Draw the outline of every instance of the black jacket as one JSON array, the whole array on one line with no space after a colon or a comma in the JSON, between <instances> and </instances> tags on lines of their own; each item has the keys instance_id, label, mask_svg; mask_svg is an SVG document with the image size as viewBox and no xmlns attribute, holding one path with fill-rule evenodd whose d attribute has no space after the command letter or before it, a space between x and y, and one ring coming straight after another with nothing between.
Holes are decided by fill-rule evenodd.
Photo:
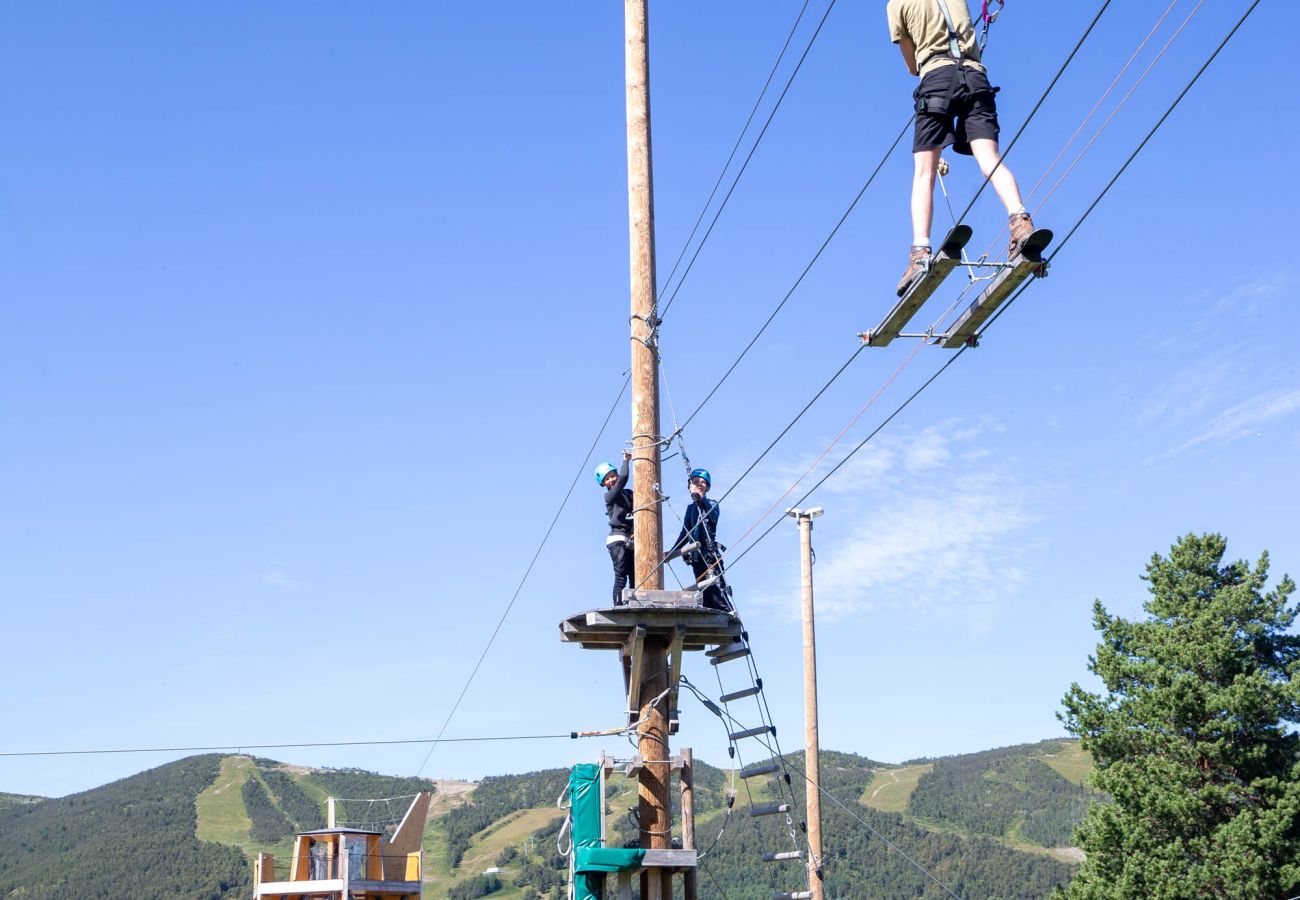
<instances>
[{"instance_id":1,"label":"black jacket","mask_svg":"<svg viewBox=\"0 0 1300 900\"><path fill-rule=\"evenodd\" d=\"M611 534L620 534L631 537L633 532L633 492L626 487L629 477L629 461L624 459L618 470L617 480L605 493L605 503Z\"/></svg>"},{"instance_id":2,"label":"black jacket","mask_svg":"<svg viewBox=\"0 0 1300 900\"><path fill-rule=\"evenodd\" d=\"M705 498L697 501L692 497L690 505L685 508L683 529L670 551L675 552L689 542L694 542L700 545L701 550L709 550L716 542L716 533L720 512L718 502ZM705 509L701 516L701 507Z\"/></svg>"}]
</instances>

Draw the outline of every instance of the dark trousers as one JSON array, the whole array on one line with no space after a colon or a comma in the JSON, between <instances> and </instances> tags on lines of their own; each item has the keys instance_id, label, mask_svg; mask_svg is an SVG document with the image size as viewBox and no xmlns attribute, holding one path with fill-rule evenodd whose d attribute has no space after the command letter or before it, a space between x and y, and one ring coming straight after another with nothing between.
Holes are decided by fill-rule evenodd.
<instances>
[{"instance_id":1,"label":"dark trousers","mask_svg":"<svg viewBox=\"0 0 1300 900\"><path fill-rule=\"evenodd\" d=\"M634 554L632 542L628 541L619 541L607 544L614 572L614 579L612 592L613 604L617 606L623 603L622 593L632 576L633 570Z\"/></svg>"},{"instance_id":2,"label":"dark trousers","mask_svg":"<svg viewBox=\"0 0 1300 900\"><path fill-rule=\"evenodd\" d=\"M719 558L711 559L701 552L693 552L686 555L686 560L691 567L698 583L708 577L717 576L717 580L703 591L703 603L705 607L728 612L732 608L728 598L729 590L722 575L724 562Z\"/></svg>"}]
</instances>

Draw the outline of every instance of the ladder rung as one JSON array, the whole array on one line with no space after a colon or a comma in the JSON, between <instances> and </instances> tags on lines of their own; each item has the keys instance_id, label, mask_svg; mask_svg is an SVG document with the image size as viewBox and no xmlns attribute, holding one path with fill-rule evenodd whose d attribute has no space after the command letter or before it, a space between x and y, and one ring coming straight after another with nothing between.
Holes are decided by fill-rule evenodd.
<instances>
[{"instance_id":1,"label":"ladder rung","mask_svg":"<svg viewBox=\"0 0 1300 900\"><path fill-rule=\"evenodd\" d=\"M761 687L756 685L752 687L730 693L724 694L720 697L720 702L725 704L730 702L759 694L762 691Z\"/></svg>"},{"instance_id":2,"label":"ladder rung","mask_svg":"<svg viewBox=\"0 0 1300 900\"><path fill-rule=\"evenodd\" d=\"M743 730L728 735L732 742L742 739L766 734L770 732L770 726L762 726Z\"/></svg>"},{"instance_id":3,"label":"ladder rung","mask_svg":"<svg viewBox=\"0 0 1300 900\"><path fill-rule=\"evenodd\" d=\"M790 812L790 805L787 803L775 803L750 807L749 813L750 817L757 817L785 813Z\"/></svg>"},{"instance_id":4,"label":"ladder rung","mask_svg":"<svg viewBox=\"0 0 1300 900\"><path fill-rule=\"evenodd\" d=\"M788 851L765 853L761 856L764 862L769 862L802 859L805 859L805 851L801 850Z\"/></svg>"},{"instance_id":5,"label":"ladder rung","mask_svg":"<svg viewBox=\"0 0 1300 900\"><path fill-rule=\"evenodd\" d=\"M737 644L727 648L722 648L729 652L724 652L711 651L711 653L718 653L710 659L711 664L715 666L730 661L746 657L750 655L750 651L747 646Z\"/></svg>"},{"instance_id":6,"label":"ladder rung","mask_svg":"<svg viewBox=\"0 0 1300 900\"><path fill-rule=\"evenodd\" d=\"M773 896L775 900L812 900L814 894L810 891L797 891L795 892L776 892Z\"/></svg>"},{"instance_id":7,"label":"ladder rung","mask_svg":"<svg viewBox=\"0 0 1300 900\"><path fill-rule=\"evenodd\" d=\"M754 764L742 768L738 775L743 779L747 779L775 773L779 771L780 767L776 762Z\"/></svg>"}]
</instances>

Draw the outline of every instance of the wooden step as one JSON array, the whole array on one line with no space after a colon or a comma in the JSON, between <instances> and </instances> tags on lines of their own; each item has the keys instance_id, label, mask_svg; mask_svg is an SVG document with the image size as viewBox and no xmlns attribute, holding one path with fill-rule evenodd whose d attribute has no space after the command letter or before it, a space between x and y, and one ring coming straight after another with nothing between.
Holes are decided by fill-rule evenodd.
<instances>
[{"instance_id":1,"label":"wooden step","mask_svg":"<svg viewBox=\"0 0 1300 900\"><path fill-rule=\"evenodd\" d=\"M762 691L761 681L754 686L733 692L724 694L720 698L720 702L724 704L748 697L755 696Z\"/></svg>"},{"instance_id":2,"label":"wooden step","mask_svg":"<svg viewBox=\"0 0 1300 900\"><path fill-rule=\"evenodd\" d=\"M762 857L763 862L770 862L792 860L803 860L807 853L803 850L764 853Z\"/></svg>"},{"instance_id":3,"label":"wooden step","mask_svg":"<svg viewBox=\"0 0 1300 900\"><path fill-rule=\"evenodd\" d=\"M791 808L789 803L774 803L770 804L757 805L750 808L749 813L749 817L758 817L777 814L788 813Z\"/></svg>"},{"instance_id":4,"label":"wooden step","mask_svg":"<svg viewBox=\"0 0 1300 900\"><path fill-rule=\"evenodd\" d=\"M770 733L775 733L775 729L770 726L762 726L743 730L729 734L730 741L734 741Z\"/></svg>"},{"instance_id":5,"label":"wooden step","mask_svg":"<svg viewBox=\"0 0 1300 900\"><path fill-rule=\"evenodd\" d=\"M740 778L745 779L767 775L774 774L780 770L780 766L774 762L768 763L758 763L743 767L739 773Z\"/></svg>"}]
</instances>

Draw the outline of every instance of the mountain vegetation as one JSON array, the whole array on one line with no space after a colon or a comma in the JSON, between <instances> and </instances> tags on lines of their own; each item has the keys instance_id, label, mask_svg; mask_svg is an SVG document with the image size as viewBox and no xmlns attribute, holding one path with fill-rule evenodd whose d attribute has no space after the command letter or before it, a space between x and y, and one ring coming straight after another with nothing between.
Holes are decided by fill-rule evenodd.
<instances>
[{"instance_id":1,"label":"mountain vegetation","mask_svg":"<svg viewBox=\"0 0 1300 900\"><path fill-rule=\"evenodd\" d=\"M1267 590L1268 557L1265 552L1253 568L1244 561L1225 563L1226 541L1221 535L1186 535L1165 556L1153 555L1144 574L1151 595L1144 605L1147 617L1136 622L1110 615L1098 600L1093 618L1102 638L1088 668L1104 682L1105 692L1092 693L1074 684L1064 699L1064 722L1096 760L1091 784L1115 798L1113 803L1093 806L1076 835L1087 856L1074 881L1057 896L1074 900L1120 900L1126 898L1281 900L1300 892L1300 688L1300 638L1293 632L1298 609L1289 603L1296 585L1285 575L1274 590Z\"/></svg>"},{"instance_id":2,"label":"mountain vegetation","mask_svg":"<svg viewBox=\"0 0 1300 900\"><path fill-rule=\"evenodd\" d=\"M251 894L251 869L238 847L201 842L196 837L195 797L217 777L221 761L218 755L190 757L80 794L0 809L0 897L19 897L23 900L120 900L176 900L183 897L198 900L243 900Z\"/></svg>"},{"instance_id":3,"label":"mountain vegetation","mask_svg":"<svg viewBox=\"0 0 1300 900\"><path fill-rule=\"evenodd\" d=\"M357 770L315 770L241 756L194 757L77 796L0 810L0 897L22 889L21 897L166 897L216 900L249 894L252 854L274 852L278 865L287 864L291 833L323 825L325 796L394 797L433 787L431 781L391 778ZM939 882L963 897L1041 898L1069 879L1073 867L1047 854L1020 852L1033 845L1023 833L1030 816L1006 813L1001 820L1020 824L1014 841L970 813L982 803L1003 811L1029 806L1057 810L1079 790L1045 766L1068 771L1080 761L1076 743L1056 741L898 767L831 750L822 753L828 884L834 897L948 897ZM489 777L456 799L445 797L430 822L425 841L426 898L490 896L502 900L538 900L564 897L568 863L555 847L565 817L555 803L567 782L567 769ZM788 787L776 776L736 782L732 772L696 759L697 836L704 854L700 877L701 898L767 899L773 890L798 887L799 864L758 865L762 851L789 848L791 837L783 816L749 820L747 806L793 796L795 810L803 808L802 753L788 756L796 776ZM611 844L635 840L636 780L615 775L607 784L606 801ZM887 775L916 769L942 773L933 783L914 780L895 811L870 808L879 782L898 787ZM134 880L81 843L91 828L80 816L91 816L105 835L116 835L113 854L133 860ZM142 821L136 811L140 797L166 796L169 815ZM156 885L150 880L173 845L192 855ZM78 839L50 844L44 836L66 829ZM740 793L729 811L726 797L734 783ZM38 819L24 820L23 811L45 810ZM926 813L911 810L914 794ZM988 785L981 795L969 785ZM791 822L798 839L798 814Z\"/></svg>"}]
</instances>

